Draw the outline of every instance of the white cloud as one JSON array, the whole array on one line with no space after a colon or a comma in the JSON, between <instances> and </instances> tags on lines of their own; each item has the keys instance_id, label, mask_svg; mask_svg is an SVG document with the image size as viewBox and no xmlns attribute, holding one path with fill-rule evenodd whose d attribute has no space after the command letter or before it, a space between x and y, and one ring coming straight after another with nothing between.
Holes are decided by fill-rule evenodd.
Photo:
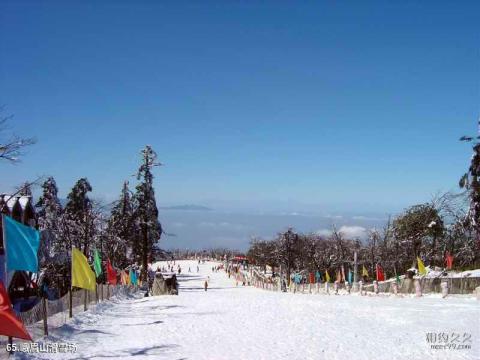
<instances>
[{"instance_id":1,"label":"white cloud","mask_svg":"<svg viewBox=\"0 0 480 360\"><path fill-rule=\"evenodd\" d=\"M347 226L343 225L345 226L341 226L338 230L343 236L349 239L362 238L362 239L366 237L367 233L367 229L363 227L359 226ZM328 237L332 234L332 230L328 229L321 229L317 231L316 230L316 234L322 236Z\"/></svg>"},{"instance_id":2,"label":"white cloud","mask_svg":"<svg viewBox=\"0 0 480 360\"><path fill-rule=\"evenodd\" d=\"M327 237L331 235L332 233L332 231L328 229L323 229L316 231L316 234L320 236L324 236Z\"/></svg>"},{"instance_id":3,"label":"white cloud","mask_svg":"<svg viewBox=\"0 0 480 360\"><path fill-rule=\"evenodd\" d=\"M365 237L367 233L366 234L367 229L363 227L359 226L343 226L338 230L346 237L352 239L359 238L363 238Z\"/></svg>"}]
</instances>

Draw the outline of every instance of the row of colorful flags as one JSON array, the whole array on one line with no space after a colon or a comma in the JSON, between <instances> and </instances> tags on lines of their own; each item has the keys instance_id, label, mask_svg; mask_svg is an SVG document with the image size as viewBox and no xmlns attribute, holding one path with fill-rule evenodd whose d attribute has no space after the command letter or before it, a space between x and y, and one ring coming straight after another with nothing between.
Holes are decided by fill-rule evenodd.
<instances>
[{"instance_id":1,"label":"row of colorful flags","mask_svg":"<svg viewBox=\"0 0 480 360\"><path fill-rule=\"evenodd\" d=\"M76 287L85 289L95 291L96 280L102 273L102 262L98 250L94 250L94 264L93 262L94 272L91 268L85 255L79 250L73 247L72 252L72 287ZM123 285L140 285L140 283L136 272L133 268L128 271L123 270L120 274L120 283ZM110 260L108 258L106 267L107 271L106 277L108 285L117 285L117 273L111 264Z\"/></svg>"},{"instance_id":2,"label":"row of colorful flags","mask_svg":"<svg viewBox=\"0 0 480 360\"><path fill-rule=\"evenodd\" d=\"M38 250L40 243L40 232L33 228L24 225L5 215L2 215L5 255L0 264L0 335L31 340L30 336L22 323L15 314L6 289L8 286L11 274L15 271L21 271L38 272ZM96 280L102 273L102 262L98 250L94 251L93 271L87 258L80 250L73 247L71 254L71 286L95 291L96 287ZM139 285L139 281L135 270L130 268L129 272L122 271L120 275L121 285ZM111 264L107 259L106 271L107 284L117 285L117 273Z\"/></svg>"},{"instance_id":3,"label":"row of colorful flags","mask_svg":"<svg viewBox=\"0 0 480 360\"><path fill-rule=\"evenodd\" d=\"M336 282L347 282L351 284L353 283L353 272L350 270L348 270L348 278L345 277L345 271L342 265L341 270L337 270L336 275ZM385 272L380 264L376 264L375 271L375 277L377 281L385 281L386 277ZM417 258L418 273L421 275L426 275L427 271L425 266L422 260L418 256ZM453 265L453 256L447 252L445 260L447 269L451 269ZM316 276L312 273L309 274L309 282L311 283L318 282L320 277L318 271ZM362 277L369 277L369 273L364 265L362 265ZM329 270L325 270L325 278L326 282L331 282L332 279L328 271ZM398 283L400 282L400 278L395 270L395 276ZM298 277L294 277L295 282L299 283L300 279Z\"/></svg>"}]
</instances>

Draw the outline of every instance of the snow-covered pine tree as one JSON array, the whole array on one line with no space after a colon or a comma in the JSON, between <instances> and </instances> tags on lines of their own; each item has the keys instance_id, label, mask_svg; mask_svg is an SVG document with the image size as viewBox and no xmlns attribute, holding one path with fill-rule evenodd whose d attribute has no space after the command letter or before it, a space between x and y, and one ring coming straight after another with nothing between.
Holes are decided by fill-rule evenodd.
<instances>
[{"instance_id":1,"label":"snow-covered pine tree","mask_svg":"<svg viewBox=\"0 0 480 360\"><path fill-rule=\"evenodd\" d=\"M136 231L133 215L133 206L130 191L128 187L128 181L124 181L120 197L113 207L107 223L105 252L110 261L117 266L124 267L128 265L127 253L127 249L131 249L134 244Z\"/></svg>"},{"instance_id":2,"label":"snow-covered pine tree","mask_svg":"<svg viewBox=\"0 0 480 360\"><path fill-rule=\"evenodd\" d=\"M92 211L92 203L87 194L92 191L92 187L86 178L81 178L76 183L67 197L68 201L65 208L65 214L64 219L65 231L64 235L69 239L68 244L69 246L73 245L87 255L91 244L93 241L95 229L94 218Z\"/></svg>"},{"instance_id":3,"label":"snow-covered pine tree","mask_svg":"<svg viewBox=\"0 0 480 360\"><path fill-rule=\"evenodd\" d=\"M463 243L467 247L461 251L467 253L473 250L474 256L472 256L472 265L480 261L480 178L480 141L479 143L480 135L475 137L463 136L460 140L462 141L473 142L473 153L468 172L464 174L460 180L459 185L462 188L468 191L470 203L469 210L465 220L467 227L470 227L473 231L474 238ZM480 120L478 124L480 129Z\"/></svg>"},{"instance_id":4,"label":"snow-covered pine tree","mask_svg":"<svg viewBox=\"0 0 480 360\"><path fill-rule=\"evenodd\" d=\"M153 179L152 168L161 164L157 162L157 155L153 149L147 145L142 151L142 163L137 174L137 178L140 182L136 187L136 192L134 196L135 206L134 215L135 219L135 223L140 231L140 237L134 247L134 252L140 255L140 259L142 264L142 269L141 278L146 280L148 261L152 256L155 243L160 239L162 232L162 228L158 218L158 211L156 203L153 185Z\"/></svg>"},{"instance_id":5,"label":"snow-covered pine tree","mask_svg":"<svg viewBox=\"0 0 480 360\"><path fill-rule=\"evenodd\" d=\"M468 220L475 229L478 235L480 232L480 158L480 143L477 141L480 137L473 138L471 137L464 136L459 140L464 141L473 142L473 153L468 172L464 174L460 180L459 185L460 187L465 189L469 192L470 202L470 207L468 215Z\"/></svg>"},{"instance_id":6,"label":"snow-covered pine tree","mask_svg":"<svg viewBox=\"0 0 480 360\"><path fill-rule=\"evenodd\" d=\"M52 258L61 254L66 254L66 245L59 236L60 224L62 212L62 207L58 198L58 190L55 179L53 177L49 177L42 185L43 192L35 206L37 210L38 220L38 225L42 235L42 242L41 242L43 250L41 253L41 257Z\"/></svg>"}]
</instances>

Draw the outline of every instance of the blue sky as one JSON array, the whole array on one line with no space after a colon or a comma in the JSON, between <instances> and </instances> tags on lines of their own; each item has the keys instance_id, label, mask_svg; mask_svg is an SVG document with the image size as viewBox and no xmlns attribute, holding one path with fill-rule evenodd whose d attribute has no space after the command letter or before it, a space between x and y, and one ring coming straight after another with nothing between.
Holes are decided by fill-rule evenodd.
<instances>
[{"instance_id":1,"label":"blue sky","mask_svg":"<svg viewBox=\"0 0 480 360\"><path fill-rule=\"evenodd\" d=\"M157 171L155 183L160 205L192 203L230 210L295 211L318 209L324 212L390 212L430 199L435 192L454 189L470 158L469 146L458 141L461 135L475 133L480 110L479 85L480 4L475 1L427 1L297 2L277 1L247 2L235 1L199 2L115 1L92 2L0 1L0 102L14 118L10 124L13 131L24 136L34 136L39 140L19 165L1 164L1 186L3 191L37 175L54 175L64 196L79 177L88 177L97 196L112 201L119 193L123 179L131 179L138 165L140 148L151 143L165 166Z\"/></svg>"}]
</instances>

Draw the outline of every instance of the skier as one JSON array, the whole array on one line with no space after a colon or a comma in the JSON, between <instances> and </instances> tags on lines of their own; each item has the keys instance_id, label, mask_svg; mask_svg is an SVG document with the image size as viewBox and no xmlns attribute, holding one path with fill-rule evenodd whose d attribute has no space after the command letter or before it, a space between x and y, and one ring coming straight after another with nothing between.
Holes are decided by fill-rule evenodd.
<instances>
[{"instance_id":1,"label":"skier","mask_svg":"<svg viewBox=\"0 0 480 360\"><path fill-rule=\"evenodd\" d=\"M191 272L191 268L189 266L188 272L190 273Z\"/></svg>"},{"instance_id":2,"label":"skier","mask_svg":"<svg viewBox=\"0 0 480 360\"><path fill-rule=\"evenodd\" d=\"M197 266L197 274L199 271L199 266Z\"/></svg>"},{"instance_id":3,"label":"skier","mask_svg":"<svg viewBox=\"0 0 480 360\"><path fill-rule=\"evenodd\" d=\"M206 280L205 279L204 286L205 291L207 291L208 285L208 281Z\"/></svg>"}]
</instances>

